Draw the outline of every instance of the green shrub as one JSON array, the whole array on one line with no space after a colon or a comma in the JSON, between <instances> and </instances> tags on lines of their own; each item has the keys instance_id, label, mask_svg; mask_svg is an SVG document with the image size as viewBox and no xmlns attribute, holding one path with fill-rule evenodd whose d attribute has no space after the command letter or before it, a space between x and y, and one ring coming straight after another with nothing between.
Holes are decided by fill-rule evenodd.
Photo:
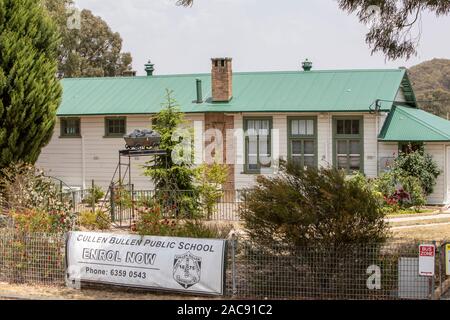
<instances>
[{"instance_id":1,"label":"green shrub","mask_svg":"<svg viewBox=\"0 0 450 320\"><path fill-rule=\"evenodd\" d=\"M198 220L188 220L183 222L180 227L175 229L173 236L180 237L197 238L208 239L225 239L229 234L233 228L233 226L229 224L218 225L216 224L208 224L202 221Z\"/></svg>"},{"instance_id":2,"label":"green shrub","mask_svg":"<svg viewBox=\"0 0 450 320\"><path fill-rule=\"evenodd\" d=\"M427 196L433 193L437 178L441 173L436 163L430 155L423 152L423 150L419 150L409 153L402 153L395 159L391 167L392 173L398 177L414 177L418 179L425 194Z\"/></svg>"},{"instance_id":3,"label":"green shrub","mask_svg":"<svg viewBox=\"0 0 450 320\"><path fill-rule=\"evenodd\" d=\"M108 213L100 210L93 211L84 211L80 213L79 218L79 222L81 226L87 229L92 230L106 230L110 229L111 225L111 218Z\"/></svg>"},{"instance_id":4,"label":"green shrub","mask_svg":"<svg viewBox=\"0 0 450 320\"><path fill-rule=\"evenodd\" d=\"M73 214L62 212L48 212L38 209L16 209L10 212L10 215L13 219L16 231L27 233L63 233L72 229L74 224L75 218Z\"/></svg>"},{"instance_id":5,"label":"green shrub","mask_svg":"<svg viewBox=\"0 0 450 320\"><path fill-rule=\"evenodd\" d=\"M400 176L396 171L391 171L380 176L374 183L375 187L384 197L386 207L384 212L389 213L396 212L402 209L415 207L415 210L420 210L421 207L426 204L426 198L420 181L418 178L410 176Z\"/></svg>"},{"instance_id":6,"label":"green shrub","mask_svg":"<svg viewBox=\"0 0 450 320\"><path fill-rule=\"evenodd\" d=\"M281 174L274 177L258 177L256 187L244 193L244 200L241 212L245 227L251 240L258 244L269 245L276 241L286 244L300 246L313 243L324 246L348 243L382 242L386 238L388 227L385 222L380 197L375 195L373 190L366 179L347 179L344 172L333 168L309 169L305 170L292 164L287 165L281 162Z\"/></svg>"},{"instance_id":7,"label":"green shrub","mask_svg":"<svg viewBox=\"0 0 450 320\"><path fill-rule=\"evenodd\" d=\"M89 192L87 196L84 198L83 202L88 204L90 205L94 203L95 204L96 204L103 198L105 194L101 187L97 186L93 186L93 188L90 188L88 192Z\"/></svg>"},{"instance_id":8,"label":"green shrub","mask_svg":"<svg viewBox=\"0 0 450 320\"><path fill-rule=\"evenodd\" d=\"M62 213L70 211L72 205L70 201L62 197L58 186L49 178L45 176L43 171L38 169L32 165L23 163L13 164L9 167L5 168L0 171L0 190L4 197L3 205L11 209L34 209L49 212L53 212Z\"/></svg>"},{"instance_id":9,"label":"green shrub","mask_svg":"<svg viewBox=\"0 0 450 320\"><path fill-rule=\"evenodd\" d=\"M200 202L204 213L206 213L206 216L209 220L217 210L216 205L221 198L223 197L224 193L222 189L222 185L226 182L228 175L228 169L227 165L222 165L217 163L211 164L213 165L204 164L198 167L195 175L198 186L197 188L199 192L200 198Z\"/></svg>"},{"instance_id":10,"label":"green shrub","mask_svg":"<svg viewBox=\"0 0 450 320\"><path fill-rule=\"evenodd\" d=\"M181 220L164 218L162 214L159 206L155 205L154 206L138 210L138 217L135 228L137 233L143 236L150 235L159 236L187 237L192 238L209 238L222 239L226 237L232 229L232 225L211 225L198 220Z\"/></svg>"}]
</instances>

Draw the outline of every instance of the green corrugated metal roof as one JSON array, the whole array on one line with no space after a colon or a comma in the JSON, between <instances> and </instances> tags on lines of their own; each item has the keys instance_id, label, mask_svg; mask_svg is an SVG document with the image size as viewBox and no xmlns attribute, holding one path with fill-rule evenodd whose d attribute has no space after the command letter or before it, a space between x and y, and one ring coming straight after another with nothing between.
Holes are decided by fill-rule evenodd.
<instances>
[{"instance_id":1,"label":"green corrugated metal roof","mask_svg":"<svg viewBox=\"0 0 450 320\"><path fill-rule=\"evenodd\" d=\"M367 111L376 99L391 101L395 99L397 92L407 72L401 68L391 70L350 70L330 71L233 73L233 99L227 103L211 103L211 74L173 75L163 76L115 78L86 78L62 80L63 88L63 101L58 111L58 116L79 115L149 114L158 112L165 99L165 89L172 90L183 112L191 113L202 112L312 112ZM196 97L195 79L202 79L204 98L205 103L199 104L195 103ZM392 102L381 102L382 110L390 110Z\"/></svg>"},{"instance_id":2,"label":"green corrugated metal roof","mask_svg":"<svg viewBox=\"0 0 450 320\"><path fill-rule=\"evenodd\" d=\"M380 134L379 139L381 141L422 141L431 142L436 141L441 142L446 141L450 141L450 122L442 118L419 109L400 106L394 106L388 117Z\"/></svg>"}]
</instances>

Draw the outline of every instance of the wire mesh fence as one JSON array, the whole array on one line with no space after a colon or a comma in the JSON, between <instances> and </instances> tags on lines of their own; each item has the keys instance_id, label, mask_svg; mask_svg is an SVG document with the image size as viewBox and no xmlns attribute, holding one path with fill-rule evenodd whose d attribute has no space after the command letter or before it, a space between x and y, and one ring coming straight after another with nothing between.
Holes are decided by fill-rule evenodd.
<instances>
[{"instance_id":1,"label":"wire mesh fence","mask_svg":"<svg viewBox=\"0 0 450 320\"><path fill-rule=\"evenodd\" d=\"M353 300L430 299L434 297L434 291L440 282L439 276L432 278L419 276L418 265L418 243L409 241L399 241L380 244L344 245L333 247L325 247L319 244L305 247L290 247L276 244L262 247L245 241L236 243L235 252L230 254L227 289L228 295L244 299L287 299L306 300L310 299Z\"/></svg>"},{"instance_id":2,"label":"wire mesh fence","mask_svg":"<svg viewBox=\"0 0 450 320\"><path fill-rule=\"evenodd\" d=\"M383 244L342 245L330 247L318 244L302 247L293 247L277 244L268 245L263 247L245 240L228 240L226 259L226 279L225 298L240 299L338 300L383 300L444 298L448 293L448 278L442 265L443 251L436 255L436 277L419 277L418 266L419 241L393 241ZM63 235L35 234L25 234L12 229L0 229L0 281L11 283L58 286L65 285L65 240Z\"/></svg>"},{"instance_id":3,"label":"wire mesh fence","mask_svg":"<svg viewBox=\"0 0 450 320\"><path fill-rule=\"evenodd\" d=\"M0 230L0 281L12 283L16 283L52 285L63 285L65 272L65 241L63 235L38 234L25 234L8 228Z\"/></svg>"}]
</instances>

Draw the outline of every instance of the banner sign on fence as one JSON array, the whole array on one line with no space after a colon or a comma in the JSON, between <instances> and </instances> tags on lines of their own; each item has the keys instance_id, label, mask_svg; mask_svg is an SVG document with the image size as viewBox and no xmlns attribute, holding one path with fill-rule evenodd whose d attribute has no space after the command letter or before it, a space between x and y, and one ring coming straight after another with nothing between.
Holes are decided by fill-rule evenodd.
<instances>
[{"instance_id":1,"label":"banner sign on fence","mask_svg":"<svg viewBox=\"0 0 450 320\"><path fill-rule=\"evenodd\" d=\"M419 248L419 275L424 276L434 276L435 272L435 246L433 245L420 245Z\"/></svg>"},{"instance_id":2,"label":"banner sign on fence","mask_svg":"<svg viewBox=\"0 0 450 320\"><path fill-rule=\"evenodd\" d=\"M131 287L178 291L186 293L224 295L225 253L226 240L179 238L113 234L82 232L69 232L67 240L67 276L69 281L77 281L119 285Z\"/></svg>"}]
</instances>

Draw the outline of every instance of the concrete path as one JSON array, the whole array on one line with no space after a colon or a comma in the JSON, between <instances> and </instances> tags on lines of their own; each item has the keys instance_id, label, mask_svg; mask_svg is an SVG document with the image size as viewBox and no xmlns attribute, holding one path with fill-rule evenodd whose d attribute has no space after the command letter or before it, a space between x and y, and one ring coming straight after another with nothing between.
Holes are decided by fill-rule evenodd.
<instances>
[{"instance_id":1,"label":"concrete path","mask_svg":"<svg viewBox=\"0 0 450 320\"><path fill-rule=\"evenodd\" d=\"M402 217L398 217L386 218L385 220L388 222L394 222L396 223L401 222L420 221L432 220L441 219L449 219L450 217L450 213L442 213L444 214L440 214L421 216L414 216Z\"/></svg>"},{"instance_id":2,"label":"concrete path","mask_svg":"<svg viewBox=\"0 0 450 320\"><path fill-rule=\"evenodd\" d=\"M406 229L421 228L434 227L439 226L450 225L450 222L445 222L441 223L433 223L427 224L409 225L405 226L391 227L391 230L399 230Z\"/></svg>"}]
</instances>

